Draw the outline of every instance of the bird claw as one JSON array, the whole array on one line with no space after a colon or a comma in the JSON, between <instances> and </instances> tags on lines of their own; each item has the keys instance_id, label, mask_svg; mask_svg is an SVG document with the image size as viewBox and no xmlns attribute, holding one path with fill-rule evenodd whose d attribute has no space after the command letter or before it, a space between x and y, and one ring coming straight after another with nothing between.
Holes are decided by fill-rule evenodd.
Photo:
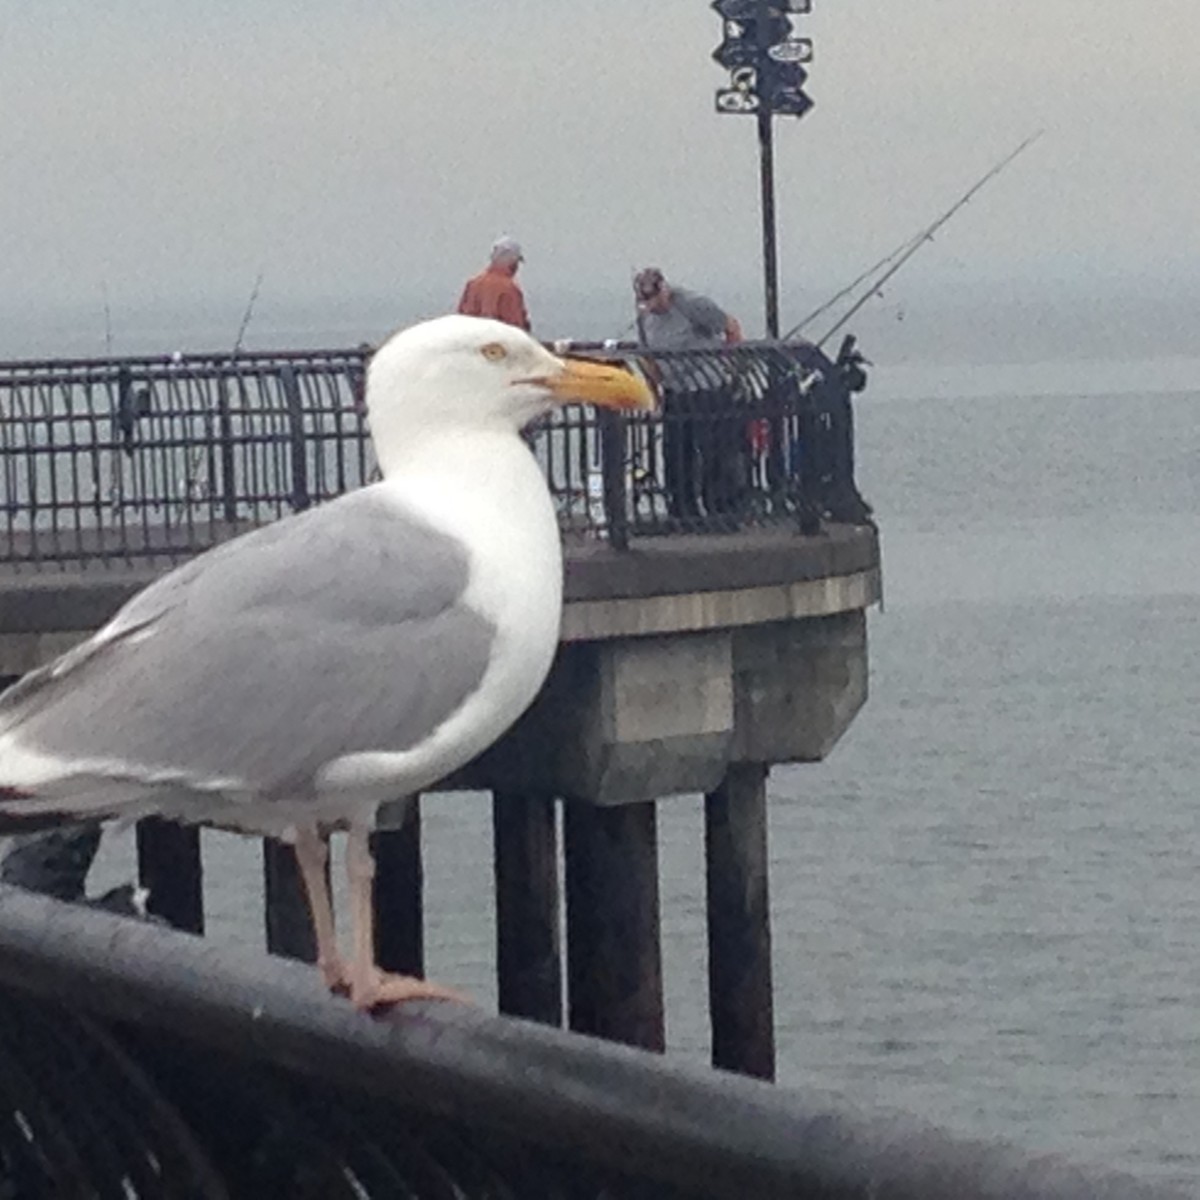
<instances>
[{"instance_id":1,"label":"bird claw","mask_svg":"<svg viewBox=\"0 0 1200 1200\"><path fill-rule=\"evenodd\" d=\"M352 980L348 991L351 1001L359 1011L370 1012L414 1000L435 1000L471 1004L470 998L455 990L420 978L375 971L364 980Z\"/></svg>"}]
</instances>

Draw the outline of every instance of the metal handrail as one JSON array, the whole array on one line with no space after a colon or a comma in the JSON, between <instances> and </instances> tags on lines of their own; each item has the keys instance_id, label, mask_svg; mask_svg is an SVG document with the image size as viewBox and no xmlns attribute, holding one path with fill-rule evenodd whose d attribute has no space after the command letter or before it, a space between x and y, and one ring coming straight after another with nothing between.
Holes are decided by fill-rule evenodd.
<instances>
[{"instance_id":1,"label":"metal handrail","mask_svg":"<svg viewBox=\"0 0 1200 1200\"><path fill-rule=\"evenodd\" d=\"M48 564L177 559L204 549L248 526L261 524L367 483L375 470L362 401L369 346L349 350L0 363L0 518L8 537L0 546L0 564ZM787 525L813 532L822 519L863 522L870 514L854 485L850 390L838 365L804 343L751 343L736 347L656 352L630 346L577 348L572 351L624 363L655 381L665 400L660 414L624 420L572 407L558 412L528 435L554 496L564 536L604 538L621 549L640 536L732 531L749 525Z\"/></svg>"},{"instance_id":2,"label":"metal handrail","mask_svg":"<svg viewBox=\"0 0 1200 1200\"><path fill-rule=\"evenodd\" d=\"M672 1063L658 1056L437 1002L413 1004L387 1019L370 1019L324 993L312 968L228 948L162 928L0 886L0 983L4 991L62 1005L113 1033L151 1079L184 1099L192 1089L254 1090L257 1071L270 1067L285 1088L309 1093L324 1112L358 1101L405 1121L431 1119L452 1124L460 1141L497 1164L536 1155L558 1164L568 1177L593 1181L591 1190L545 1192L562 1195L599 1195L593 1180L615 1173L604 1194L658 1196L920 1200L1017 1197L1027 1200L1168 1200L1183 1193L1116 1174L1085 1170L1056 1157L1035 1158L1009 1145L955 1138L907 1117L857 1112L823 1098ZM538 1195L510 1178L511 1196ZM77 1022L63 1026L63 1036L78 1037ZM73 1077L75 1088L88 1087L84 1070Z\"/></svg>"}]
</instances>

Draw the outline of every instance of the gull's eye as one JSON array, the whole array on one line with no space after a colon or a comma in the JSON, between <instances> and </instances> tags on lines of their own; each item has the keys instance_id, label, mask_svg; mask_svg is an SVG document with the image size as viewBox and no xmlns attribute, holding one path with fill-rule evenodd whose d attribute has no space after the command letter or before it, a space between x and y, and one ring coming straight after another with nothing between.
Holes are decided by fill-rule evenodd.
<instances>
[{"instance_id":1,"label":"gull's eye","mask_svg":"<svg viewBox=\"0 0 1200 1200\"><path fill-rule=\"evenodd\" d=\"M481 348L481 353L489 362L499 362L505 359L508 353L505 347L500 342L493 342L485 345Z\"/></svg>"}]
</instances>

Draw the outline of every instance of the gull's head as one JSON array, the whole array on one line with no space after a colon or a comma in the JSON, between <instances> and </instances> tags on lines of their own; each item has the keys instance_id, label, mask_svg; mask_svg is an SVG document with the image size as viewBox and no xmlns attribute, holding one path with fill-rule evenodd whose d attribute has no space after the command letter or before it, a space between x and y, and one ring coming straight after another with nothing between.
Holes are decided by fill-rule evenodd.
<instances>
[{"instance_id":1,"label":"gull's head","mask_svg":"<svg viewBox=\"0 0 1200 1200\"><path fill-rule=\"evenodd\" d=\"M651 411L656 403L644 379L624 368L581 359L566 359L551 353L520 329L489 319L452 315L414 325L392 336L372 357L367 376L367 403L373 437L385 471L391 450L428 433L507 430L515 434L531 420L565 403L587 403L624 411Z\"/></svg>"}]
</instances>

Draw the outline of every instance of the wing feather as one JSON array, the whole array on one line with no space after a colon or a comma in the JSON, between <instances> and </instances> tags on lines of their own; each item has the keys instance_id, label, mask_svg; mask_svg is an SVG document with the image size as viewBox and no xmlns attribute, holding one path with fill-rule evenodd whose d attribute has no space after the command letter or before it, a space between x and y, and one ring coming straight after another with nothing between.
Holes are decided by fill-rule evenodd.
<instances>
[{"instance_id":1,"label":"wing feather","mask_svg":"<svg viewBox=\"0 0 1200 1200\"><path fill-rule=\"evenodd\" d=\"M393 500L372 487L229 542L172 572L136 596L95 637L20 683L0 701L0 739L62 764L64 777L76 769L96 777L98 764L109 763L112 779L190 781L198 787L238 785L257 795L303 797L323 763L348 752L409 749L455 711L478 685L487 667L495 629L463 601L471 567L465 546L396 508ZM0 784L20 785L0 768ZM2 801L11 812L20 801Z\"/></svg>"}]
</instances>

